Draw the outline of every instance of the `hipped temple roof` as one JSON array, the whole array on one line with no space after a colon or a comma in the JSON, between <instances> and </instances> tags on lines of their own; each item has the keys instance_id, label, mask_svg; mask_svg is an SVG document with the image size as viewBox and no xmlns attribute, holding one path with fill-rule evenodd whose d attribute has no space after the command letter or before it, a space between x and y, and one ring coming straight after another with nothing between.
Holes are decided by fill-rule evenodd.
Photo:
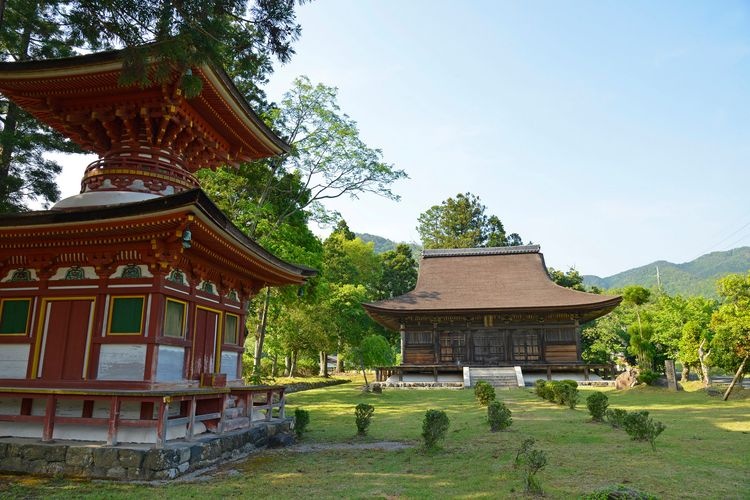
<instances>
[{"instance_id":1,"label":"hipped temple roof","mask_svg":"<svg viewBox=\"0 0 750 500\"><path fill-rule=\"evenodd\" d=\"M548 275L544 259L537 245L487 248L423 250L416 289L408 293L391 299L363 305L370 315L379 322L392 326L394 316L425 313L532 312L566 311L581 313L581 320L589 320L607 313L620 303L621 297L582 292L556 285Z\"/></svg>"}]
</instances>

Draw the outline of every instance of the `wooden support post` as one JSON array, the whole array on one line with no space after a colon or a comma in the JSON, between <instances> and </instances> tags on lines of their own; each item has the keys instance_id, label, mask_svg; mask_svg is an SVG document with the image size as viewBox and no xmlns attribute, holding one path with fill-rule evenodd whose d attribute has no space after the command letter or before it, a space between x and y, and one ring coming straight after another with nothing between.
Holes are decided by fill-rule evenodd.
<instances>
[{"instance_id":1,"label":"wooden support post","mask_svg":"<svg viewBox=\"0 0 750 500\"><path fill-rule=\"evenodd\" d=\"M170 398L165 396L159 404L156 431L156 441L155 446L158 448L162 448L165 444L167 432L167 422Z\"/></svg>"},{"instance_id":2,"label":"wooden support post","mask_svg":"<svg viewBox=\"0 0 750 500\"><path fill-rule=\"evenodd\" d=\"M283 387L280 391L279 413L279 418L284 419L285 417L285 398L284 389Z\"/></svg>"},{"instance_id":3,"label":"wooden support post","mask_svg":"<svg viewBox=\"0 0 750 500\"><path fill-rule=\"evenodd\" d=\"M266 393L266 409L267 407L265 418L266 421L270 421L272 416L272 408L273 410L272 403L273 398L272 395L272 390L268 390Z\"/></svg>"},{"instance_id":4,"label":"wooden support post","mask_svg":"<svg viewBox=\"0 0 750 500\"><path fill-rule=\"evenodd\" d=\"M188 423L186 431L186 440L191 441L194 435L194 431L195 417L197 404L195 396L192 396L189 401L188 406Z\"/></svg>"},{"instance_id":5,"label":"wooden support post","mask_svg":"<svg viewBox=\"0 0 750 500\"><path fill-rule=\"evenodd\" d=\"M56 406L56 397L53 395L48 395L46 400L45 415L42 436L42 442L49 442L53 440L53 436L55 420Z\"/></svg>"},{"instance_id":6,"label":"wooden support post","mask_svg":"<svg viewBox=\"0 0 750 500\"><path fill-rule=\"evenodd\" d=\"M438 383L438 371L436 366L433 366L432 368L433 372L434 382Z\"/></svg>"},{"instance_id":7,"label":"wooden support post","mask_svg":"<svg viewBox=\"0 0 750 500\"><path fill-rule=\"evenodd\" d=\"M550 381L551 379L551 375L552 371L551 370L551 366L547 366L547 380Z\"/></svg>"},{"instance_id":8,"label":"wooden support post","mask_svg":"<svg viewBox=\"0 0 750 500\"><path fill-rule=\"evenodd\" d=\"M120 398L117 396L113 396L110 403L110 408L108 426L107 445L112 446L118 444L117 437L121 404Z\"/></svg>"},{"instance_id":9,"label":"wooden support post","mask_svg":"<svg viewBox=\"0 0 750 500\"><path fill-rule=\"evenodd\" d=\"M398 373L398 381L401 382L403 381L403 369L402 367L398 367L397 369Z\"/></svg>"},{"instance_id":10,"label":"wooden support post","mask_svg":"<svg viewBox=\"0 0 750 500\"><path fill-rule=\"evenodd\" d=\"M584 379L585 381L589 381L589 368L586 366L584 366Z\"/></svg>"},{"instance_id":11,"label":"wooden support post","mask_svg":"<svg viewBox=\"0 0 750 500\"><path fill-rule=\"evenodd\" d=\"M249 397L248 412L248 416L250 420L251 425L253 420L254 398L254 393L250 391Z\"/></svg>"},{"instance_id":12,"label":"wooden support post","mask_svg":"<svg viewBox=\"0 0 750 500\"><path fill-rule=\"evenodd\" d=\"M227 404L227 400L229 395L225 393L221 396L220 403L220 410L219 408L220 418L217 427L218 434L223 434L225 426L225 411Z\"/></svg>"}]
</instances>

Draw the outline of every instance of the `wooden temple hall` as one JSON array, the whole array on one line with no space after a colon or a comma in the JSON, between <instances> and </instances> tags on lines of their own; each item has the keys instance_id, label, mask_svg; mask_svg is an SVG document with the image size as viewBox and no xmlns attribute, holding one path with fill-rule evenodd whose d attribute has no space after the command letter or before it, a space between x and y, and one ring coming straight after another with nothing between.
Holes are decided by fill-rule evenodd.
<instances>
[{"instance_id":1,"label":"wooden temple hall","mask_svg":"<svg viewBox=\"0 0 750 500\"><path fill-rule=\"evenodd\" d=\"M384 326L401 333L402 365L395 367L382 367L377 378L381 380L395 374L402 380L405 373L430 373L437 377L440 373L463 372L464 385L473 385L473 379L495 377L491 368L498 368L497 381L502 382L502 368L510 373L511 385L523 384L522 372L541 371L550 376L552 371L584 371L587 376L589 368L608 368L588 365L581 359L580 326L613 310L621 302L621 297L585 293L556 285L550 278L538 245L492 248L423 250L416 289L408 293L391 299L363 305L370 316Z\"/></svg>"},{"instance_id":2,"label":"wooden temple hall","mask_svg":"<svg viewBox=\"0 0 750 500\"><path fill-rule=\"evenodd\" d=\"M194 174L199 168L214 168L276 155L289 149L253 112L223 70L208 64L191 69L203 82L199 96L187 100L181 93L177 71L170 82L123 87L117 84L124 64L121 52L109 52L57 60L0 63L0 92L31 114L100 158L84 169L80 194L59 202L51 210L0 216L0 436L75 439L94 441L163 443L170 438L190 438L208 429L217 432L251 426L253 420L283 416L283 387L245 385L240 377L248 300L264 286L302 285L315 271L280 260L241 233L201 190Z\"/></svg>"}]
</instances>

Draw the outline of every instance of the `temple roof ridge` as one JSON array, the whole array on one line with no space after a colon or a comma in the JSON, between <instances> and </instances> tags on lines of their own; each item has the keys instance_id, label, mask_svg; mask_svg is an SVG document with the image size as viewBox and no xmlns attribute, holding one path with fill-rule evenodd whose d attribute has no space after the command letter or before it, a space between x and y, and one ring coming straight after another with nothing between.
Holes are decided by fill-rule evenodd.
<instances>
[{"instance_id":1,"label":"temple roof ridge","mask_svg":"<svg viewBox=\"0 0 750 500\"><path fill-rule=\"evenodd\" d=\"M539 253L540 249L540 245L518 245L516 246L492 247L466 248L434 249L426 249L422 251L422 258L444 257L467 256L505 255L526 254L530 254Z\"/></svg>"}]
</instances>

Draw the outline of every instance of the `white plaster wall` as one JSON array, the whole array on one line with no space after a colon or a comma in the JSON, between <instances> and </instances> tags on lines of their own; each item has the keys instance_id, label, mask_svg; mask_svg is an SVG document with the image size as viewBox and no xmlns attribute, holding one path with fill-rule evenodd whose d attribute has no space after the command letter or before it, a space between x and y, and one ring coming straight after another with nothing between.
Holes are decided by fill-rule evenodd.
<instances>
[{"instance_id":1,"label":"white plaster wall","mask_svg":"<svg viewBox=\"0 0 750 500\"><path fill-rule=\"evenodd\" d=\"M100 380L123 380L140 381L144 379L146 351L146 346L141 344L117 344L113 345L102 345L99 359L98 374L97 378Z\"/></svg>"},{"instance_id":2,"label":"white plaster wall","mask_svg":"<svg viewBox=\"0 0 750 500\"><path fill-rule=\"evenodd\" d=\"M227 379L231 380L239 378L238 375L238 361L239 353L233 352L222 352L221 357L221 373L227 374Z\"/></svg>"},{"instance_id":3,"label":"white plaster wall","mask_svg":"<svg viewBox=\"0 0 750 500\"><path fill-rule=\"evenodd\" d=\"M26 373L28 364L30 344L3 344L0 348L0 378L15 379L22 379L26 378Z\"/></svg>"},{"instance_id":4,"label":"white plaster wall","mask_svg":"<svg viewBox=\"0 0 750 500\"><path fill-rule=\"evenodd\" d=\"M184 366L184 355L185 351L183 347L169 346L159 345L158 350L157 368L156 377L156 381L162 382L169 381L179 381L183 380Z\"/></svg>"}]
</instances>

